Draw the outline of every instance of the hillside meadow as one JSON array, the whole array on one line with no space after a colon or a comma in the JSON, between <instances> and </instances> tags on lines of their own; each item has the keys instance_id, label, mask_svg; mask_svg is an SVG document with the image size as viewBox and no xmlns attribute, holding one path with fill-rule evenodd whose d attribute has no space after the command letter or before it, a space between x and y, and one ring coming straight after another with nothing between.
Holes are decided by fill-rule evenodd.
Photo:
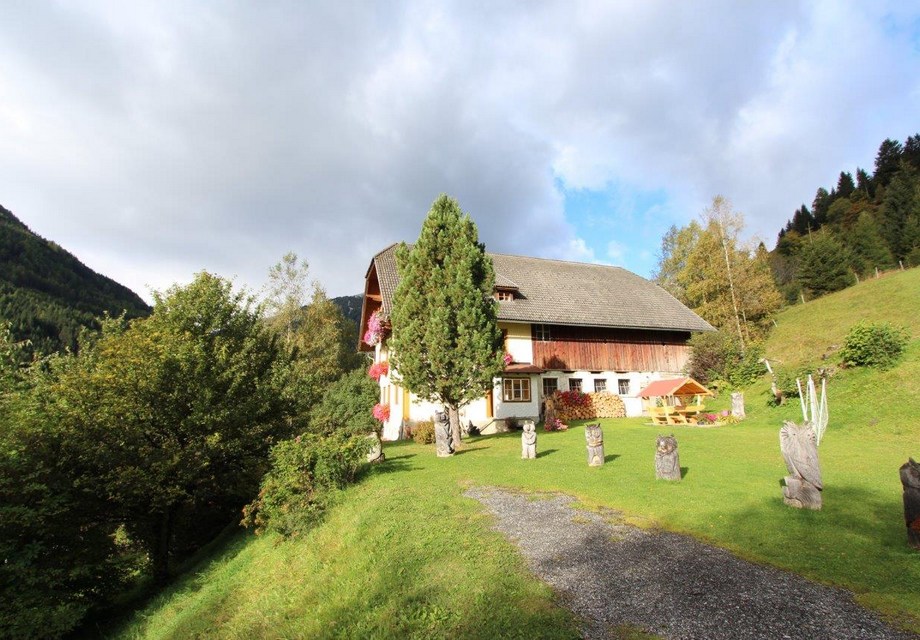
<instances>
[{"instance_id":1,"label":"hillside meadow","mask_svg":"<svg viewBox=\"0 0 920 640\"><path fill-rule=\"evenodd\" d=\"M782 504L780 482L786 471L779 449L778 432L784 419L801 420L797 399L779 407L769 406L767 377L745 392L748 417L742 424L711 428L677 426L666 429L678 437L684 477L678 484L654 480L654 439L665 428L650 426L641 418L603 420L607 464L599 468L587 468L582 422L565 432L539 433L537 460L521 460L518 433L472 438L454 458L436 459L433 447L404 442L387 444L385 464L365 471L358 484L342 492L322 523L301 538L284 541L272 536L232 535L171 587L108 633L123 638L241 637L577 637L577 622L561 606L557 596L531 575L511 544L490 529L490 520L477 503L461 495L472 485L502 486L529 492L562 492L576 496L585 509L615 508L638 526L682 532L723 547L753 561L788 569L820 582L849 588L859 602L885 614L892 622L920 632L920 554L907 547L898 468L909 456L920 457L920 346L916 303L920 270L873 281L781 313L766 354L787 364L818 361L859 317L887 319L909 326L914 338L903 361L889 371L838 370L828 382L830 425L819 450L825 486L822 512L796 510ZM643 637L636 630L618 629L613 637ZM725 396L711 404L715 409L728 406Z\"/></svg>"}]
</instances>

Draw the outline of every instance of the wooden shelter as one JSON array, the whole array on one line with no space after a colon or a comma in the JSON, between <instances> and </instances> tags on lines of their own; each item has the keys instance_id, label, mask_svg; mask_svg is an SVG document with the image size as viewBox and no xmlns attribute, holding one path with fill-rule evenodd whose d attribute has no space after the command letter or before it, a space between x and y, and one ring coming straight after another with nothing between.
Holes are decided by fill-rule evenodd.
<instances>
[{"instance_id":1,"label":"wooden shelter","mask_svg":"<svg viewBox=\"0 0 920 640\"><path fill-rule=\"evenodd\" d=\"M702 398L715 395L701 384L690 377L654 381L638 393L644 402L646 411L654 424L696 424L699 414L705 410Z\"/></svg>"}]
</instances>

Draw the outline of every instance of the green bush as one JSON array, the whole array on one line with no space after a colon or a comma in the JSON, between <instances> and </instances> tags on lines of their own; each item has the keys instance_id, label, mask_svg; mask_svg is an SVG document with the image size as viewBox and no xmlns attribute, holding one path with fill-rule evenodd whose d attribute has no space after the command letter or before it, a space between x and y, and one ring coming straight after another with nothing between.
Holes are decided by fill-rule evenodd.
<instances>
[{"instance_id":1,"label":"green bush","mask_svg":"<svg viewBox=\"0 0 920 640\"><path fill-rule=\"evenodd\" d=\"M247 527L254 526L258 534L266 530L276 531L284 536L297 535L317 522L328 503L332 491L341 488L351 482L368 451L370 443L365 436L336 433L328 436L306 435L278 443L271 451L271 470L263 477L258 498L244 508L242 524Z\"/></svg>"},{"instance_id":2,"label":"green bush","mask_svg":"<svg viewBox=\"0 0 920 640\"><path fill-rule=\"evenodd\" d=\"M749 386L765 372L764 366L760 361L763 354L762 348L758 345L749 346L745 351L736 337L723 331L695 333L690 340L691 354L687 369L688 375L703 384L719 380L727 381L732 387L739 388Z\"/></svg>"},{"instance_id":3,"label":"green bush","mask_svg":"<svg viewBox=\"0 0 920 640\"><path fill-rule=\"evenodd\" d=\"M421 444L432 444L435 440L435 433L433 420L418 422L412 429L412 437L415 442Z\"/></svg>"},{"instance_id":4,"label":"green bush","mask_svg":"<svg viewBox=\"0 0 920 640\"><path fill-rule=\"evenodd\" d=\"M909 341L909 334L905 328L893 326L889 323L871 323L860 321L850 329L845 338L841 354L842 362L847 366L862 366L875 367L883 369L893 366L901 356Z\"/></svg>"},{"instance_id":5,"label":"green bush","mask_svg":"<svg viewBox=\"0 0 920 640\"><path fill-rule=\"evenodd\" d=\"M379 385L362 369L357 369L346 374L329 386L321 401L311 412L309 429L311 433L328 434L335 432L357 435L364 435L378 431L381 425L372 415L373 406L378 401Z\"/></svg>"}]
</instances>

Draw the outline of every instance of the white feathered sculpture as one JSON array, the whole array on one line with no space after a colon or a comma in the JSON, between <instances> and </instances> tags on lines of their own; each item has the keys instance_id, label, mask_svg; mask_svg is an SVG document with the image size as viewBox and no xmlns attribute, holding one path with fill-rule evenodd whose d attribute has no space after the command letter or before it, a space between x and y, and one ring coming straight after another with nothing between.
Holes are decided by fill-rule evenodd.
<instances>
[{"instance_id":1,"label":"white feathered sculpture","mask_svg":"<svg viewBox=\"0 0 920 640\"><path fill-rule=\"evenodd\" d=\"M817 451L817 440L815 432L809 424L799 426L792 422L786 421L780 431L780 448L790 475L785 478L785 485L783 489L784 502L792 507L819 510L823 507L821 493L823 487Z\"/></svg>"}]
</instances>

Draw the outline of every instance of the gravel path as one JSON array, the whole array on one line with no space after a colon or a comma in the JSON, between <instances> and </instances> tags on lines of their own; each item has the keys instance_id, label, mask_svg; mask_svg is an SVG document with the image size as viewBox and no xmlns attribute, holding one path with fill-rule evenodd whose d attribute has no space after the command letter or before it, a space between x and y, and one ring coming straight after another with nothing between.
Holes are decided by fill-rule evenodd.
<instances>
[{"instance_id":1,"label":"gravel path","mask_svg":"<svg viewBox=\"0 0 920 640\"><path fill-rule=\"evenodd\" d=\"M572 508L573 498L560 495L530 495L489 488L474 488L464 494L485 504L496 517L496 528L518 545L533 571L562 594L564 604L584 620L584 638L609 638L610 628L625 624L670 639L864 639L919 639L887 626L877 615L857 605L848 591L819 585L794 574L744 561L724 550L703 544L688 536L659 532L649 532L594 513Z\"/></svg>"}]
</instances>

